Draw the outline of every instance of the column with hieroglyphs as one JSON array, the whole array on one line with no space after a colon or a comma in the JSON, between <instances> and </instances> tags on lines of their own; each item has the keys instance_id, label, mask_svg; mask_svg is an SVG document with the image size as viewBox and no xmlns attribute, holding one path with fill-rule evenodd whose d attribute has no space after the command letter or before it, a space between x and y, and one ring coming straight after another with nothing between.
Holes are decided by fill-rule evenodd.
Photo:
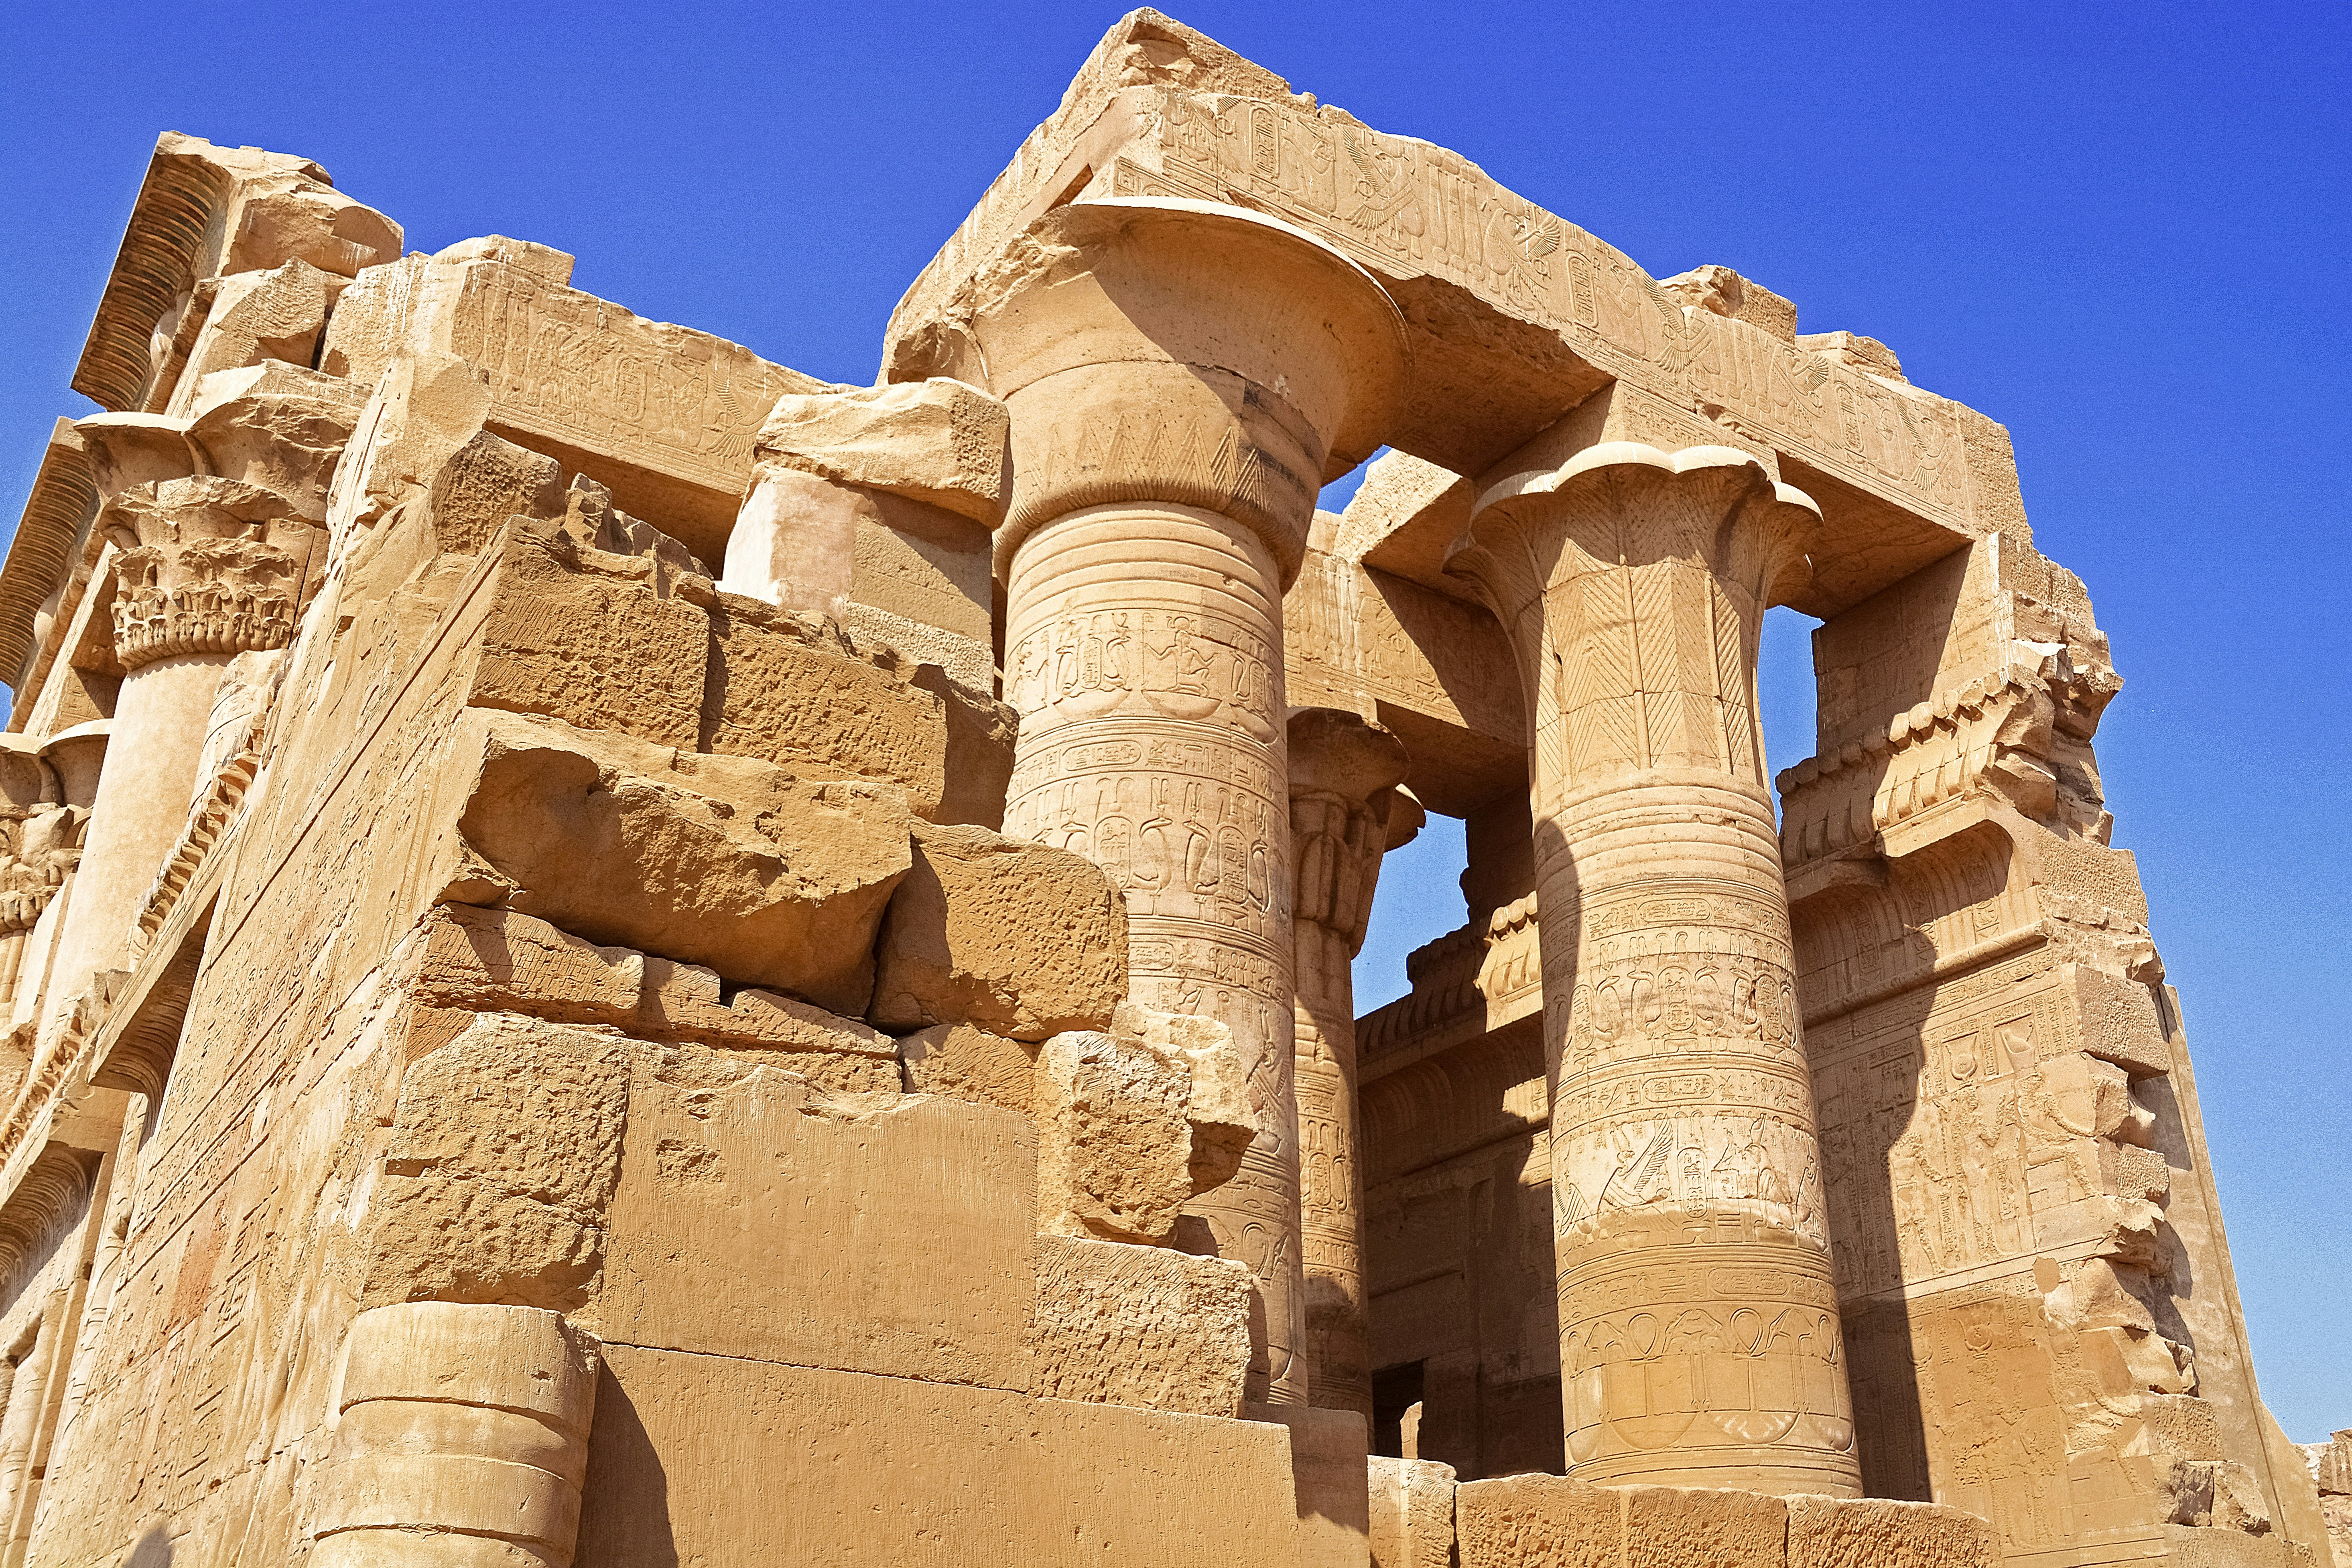
<instances>
[{"instance_id":1,"label":"column with hieroglyphs","mask_svg":"<svg viewBox=\"0 0 2352 1568\"><path fill-rule=\"evenodd\" d=\"M1517 475L1487 491L1447 567L1475 582L1512 637L1528 693L1551 1110L1550 1140L1566 1445L1571 1474L1595 1480L1856 1496L1861 1487L1829 1250L1816 1122L1794 1002L1790 929L1754 691L1762 613L1803 581L1818 509L1740 451L1605 443L1554 470Z\"/></svg>"},{"instance_id":2,"label":"column with hieroglyphs","mask_svg":"<svg viewBox=\"0 0 2352 1568\"><path fill-rule=\"evenodd\" d=\"M1349 711L1310 707L1293 712L1288 723L1289 787L1294 865L1295 1095L1301 1164L1302 1252L1310 1403L1372 1416L1367 1292L1363 1267L1363 1181L1357 1106L1358 1066L1351 963L1364 941L1381 856L1412 838L1425 819L1418 802L1400 788L1410 757L1395 735Z\"/></svg>"},{"instance_id":3,"label":"column with hieroglyphs","mask_svg":"<svg viewBox=\"0 0 2352 1568\"><path fill-rule=\"evenodd\" d=\"M1014 492L994 548L1005 590L1005 696L1023 714L1005 831L1085 852L1120 880L1129 908L1132 994L1147 1007L1220 1018L1241 1047L1261 1132L1235 1179L1199 1200L1179 1244L1249 1262L1261 1288L1248 1396L1270 1405L1305 1403L1297 1147L1292 1095L1291 868L1280 601L1298 570L1318 487L1376 447L1402 373L1402 328L1393 304L1362 269L1285 224L1203 203L1076 203L1042 216L968 289L941 330L971 344L963 378L985 384L1010 409Z\"/></svg>"}]
</instances>

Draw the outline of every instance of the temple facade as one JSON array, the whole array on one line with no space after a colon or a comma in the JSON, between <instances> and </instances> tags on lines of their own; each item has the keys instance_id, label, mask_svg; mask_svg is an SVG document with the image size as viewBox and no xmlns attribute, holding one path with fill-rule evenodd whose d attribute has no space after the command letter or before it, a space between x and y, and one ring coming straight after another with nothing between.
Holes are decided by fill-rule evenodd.
<instances>
[{"instance_id":1,"label":"temple facade","mask_svg":"<svg viewBox=\"0 0 2352 1568\"><path fill-rule=\"evenodd\" d=\"M2189 1043L2130 854L2116 847L2093 742L2121 681L2081 579L2035 550L2005 429L1907 381L1895 355L1721 266L1662 279L1448 151L1370 128L1161 15L1124 17L898 304L871 386L835 385L570 288L572 257L499 235L405 254L402 228L299 156L161 137L71 385L102 412L57 423L0 574L0 1566L562 1568L790 1563L1677 1568L2322 1568L2352 1555L2352 1438L2298 1450L2262 1404L2201 1129ZM1461 926L1412 955L1410 994L1359 1016L1349 977L1390 852L1435 814L1467 823ZM1758 716L1759 637L1771 605L1815 616L1816 751L1774 771ZM1318 510L1322 487L1364 466L1345 511Z\"/></svg>"}]
</instances>

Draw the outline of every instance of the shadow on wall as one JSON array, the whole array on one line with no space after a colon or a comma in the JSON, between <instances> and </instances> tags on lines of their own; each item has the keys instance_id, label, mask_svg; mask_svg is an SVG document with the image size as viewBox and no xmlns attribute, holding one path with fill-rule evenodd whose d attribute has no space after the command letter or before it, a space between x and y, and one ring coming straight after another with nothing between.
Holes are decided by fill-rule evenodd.
<instances>
[{"instance_id":1,"label":"shadow on wall","mask_svg":"<svg viewBox=\"0 0 2352 1568\"><path fill-rule=\"evenodd\" d=\"M607 1365L600 1370L573 1568L678 1568L679 1563L668 1503L669 1482L657 1450L630 1397Z\"/></svg>"}]
</instances>

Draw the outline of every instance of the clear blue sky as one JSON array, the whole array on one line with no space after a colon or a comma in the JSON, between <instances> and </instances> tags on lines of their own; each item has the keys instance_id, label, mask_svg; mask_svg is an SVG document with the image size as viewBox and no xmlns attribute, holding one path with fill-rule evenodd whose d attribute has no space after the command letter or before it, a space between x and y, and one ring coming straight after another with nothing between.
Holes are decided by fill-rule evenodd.
<instances>
[{"instance_id":1,"label":"clear blue sky","mask_svg":"<svg viewBox=\"0 0 2352 1568\"><path fill-rule=\"evenodd\" d=\"M2347 1025L2352 835L2346 817L2347 635L2347 250L2352 250L2352 5L1704 6L1209 3L1174 14L1376 126L1450 145L1662 275L1720 261L1796 300L1804 331L1856 330L1889 342L1914 380L2011 426L2039 546L2085 577L2127 683L2099 734L2118 843L2138 852L2163 954L2186 1002L2212 1149L2266 1398L2299 1441L2352 1423L2352 1103ZM711 330L822 378L869 381L884 317L900 291L1058 95L1116 9L1108 5L297 5L253 3L6 6L0 34L0 526L14 526L49 419L89 408L66 387L154 134L164 128L308 155L405 226L413 249L498 231L577 253L576 285L649 315ZM1460 855L1433 832L1428 854L1400 857L1382 907L1441 910L1413 931L1383 918L1364 984L1402 974L1402 952L1461 918L1447 887ZM1769 739L1778 766L1811 752L1802 633L1782 616L1768 650Z\"/></svg>"}]
</instances>

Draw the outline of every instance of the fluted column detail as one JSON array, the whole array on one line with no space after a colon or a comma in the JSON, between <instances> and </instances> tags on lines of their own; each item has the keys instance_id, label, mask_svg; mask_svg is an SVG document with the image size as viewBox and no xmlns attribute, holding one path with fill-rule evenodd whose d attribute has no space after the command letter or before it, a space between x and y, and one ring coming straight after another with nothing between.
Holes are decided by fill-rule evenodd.
<instances>
[{"instance_id":1,"label":"fluted column detail","mask_svg":"<svg viewBox=\"0 0 2352 1568\"><path fill-rule=\"evenodd\" d=\"M1790 931L1757 711L1755 666L1763 610L1801 584L1818 509L1741 452L1706 447L1675 454L1617 442L1590 449L1559 470L1518 476L1487 492L1447 568L1474 581L1510 633L1529 696L1538 883L1551 1100L1550 1140L1566 1441L1571 1472L1593 1479L1858 1496L1859 1478L1827 1234L1815 1117L1795 1005Z\"/></svg>"},{"instance_id":2,"label":"fluted column detail","mask_svg":"<svg viewBox=\"0 0 2352 1568\"><path fill-rule=\"evenodd\" d=\"M1409 759L1402 742L1386 730L1348 711L1319 708L1297 710L1289 721L1291 826L1294 859L1295 1082L1301 1165L1302 1246L1311 1404L1372 1415L1367 1294L1362 1263L1364 1189L1358 1126L1358 1070L1351 962L1363 944L1381 856L1413 837L1423 818L1419 804L1400 790Z\"/></svg>"},{"instance_id":3,"label":"fluted column detail","mask_svg":"<svg viewBox=\"0 0 2352 1568\"><path fill-rule=\"evenodd\" d=\"M1295 229L1240 210L1185 202L1120 202L1066 205L1040 219L965 290L956 321L1010 415L1014 489L995 548L1006 585L1005 696L1023 714L1005 829L1087 854L1120 881L1129 908L1131 994L1146 1007L1218 1018L1233 1031L1261 1128L1235 1178L1194 1201L1178 1244L1248 1262L1258 1282L1247 1396L1264 1405L1303 1405L1307 1397L1293 1044L1291 856L1281 598L1298 568L1318 486L1376 447L1402 372L1402 329L1392 303L1362 269Z\"/></svg>"}]
</instances>

